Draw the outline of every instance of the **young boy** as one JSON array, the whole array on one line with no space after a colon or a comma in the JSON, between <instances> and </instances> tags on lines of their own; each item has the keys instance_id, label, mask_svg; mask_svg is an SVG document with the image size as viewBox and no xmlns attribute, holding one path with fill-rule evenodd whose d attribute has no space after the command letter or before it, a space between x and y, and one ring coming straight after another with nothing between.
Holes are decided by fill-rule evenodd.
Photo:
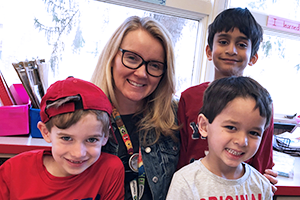
<instances>
[{"instance_id":1,"label":"young boy","mask_svg":"<svg viewBox=\"0 0 300 200\"><path fill-rule=\"evenodd\" d=\"M209 149L209 153L204 157L182 168L174 174L167 197L167 199L193 199L197 200L222 199L257 199L271 200L273 195L271 185L267 178L252 167L244 162L253 156L259 148L262 138L264 130L269 126L272 114L272 100L267 90L254 80L248 77L241 77L230 77L218 79L211 83L206 90L204 95L203 106L198 117L197 123L201 137L207 138Z\"/></svg>"},{"instance_id":2,"label":"young boy","mask_svg":"<svg viewBox=\"0 0 300 200\"><path fill-rule=\"evenodd\" d=\"M209 27L208 34L208 44L206 48L206 53L209 61L213 61L215 68L215 80L223 77L238 76L242 76L246 66L255 64L258 58L257 52L263 37L263 32L261 27L256 21L248 9L236 8L231 8L220 13ZM203 104L203 94L210 82L206 82L189 88L182 93L178 107L178 116L179 124L184 125L180 131L181 139L180 156L177 168L179 169L197 159L204 157L208 150L208 146L207 141L200 138L197 125L197 117ZM266 173L266 177L274 184L277 183L275 172L270 169L273 167L272 145L273 127L273 118L272 116L269 128L266 129L262 139L260 147L256 154L246 162L262 173ZM274 186L274 191L277 189Z\"/></svg>"},{"instance_id":3,"label":"young boy","mask_svg":"<svg viewBox=\"0 0 300 200\"><path fill-rule=\"evenodd\" d=\"M38 150L22 153L6 161L0 168L0 199L88 199L92 200L117 199L124 199L124 171L123 164L117 156L105 153L101 153L102 146L105 145L108 139L110 126L110 117L112 110L110 102L101 89L89 82L71 77L64 80L58 81L51 85L42 99L40 107L41 122L38 123L38 127L45 141L52 143L52 151Z\"/></svg>"}]
</instances>

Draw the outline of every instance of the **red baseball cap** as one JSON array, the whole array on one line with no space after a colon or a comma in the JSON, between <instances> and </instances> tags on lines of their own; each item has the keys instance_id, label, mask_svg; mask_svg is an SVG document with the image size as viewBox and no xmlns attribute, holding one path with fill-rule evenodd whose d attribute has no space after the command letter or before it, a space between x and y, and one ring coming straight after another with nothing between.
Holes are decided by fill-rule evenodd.
<instances>
[{"instance_id":1,"label":"red baseball cap","mask_svg":"<svg viewBox=\"0 0 300 200\"><path fill-rule=\"evenodd\" d=\"M50 118L60 114L73 112L80 109L85 110L98 110L107 112L110 117L112 112L112 108L111 104L109 100L103 91L98 87L92 83L87 81L72 77L68 77L68 78L64 80L58 81L53 84L48 88L46 93L43 97L41 101L40 108L41 109L40 114L42 122L45 123L50 120ZM47 108L47 105L56 101L60 99L63 99L72 96L79 96L78 100L71 100L64 103L58 107L54 107L54 106Z\"/></svg>"}]
</instances>

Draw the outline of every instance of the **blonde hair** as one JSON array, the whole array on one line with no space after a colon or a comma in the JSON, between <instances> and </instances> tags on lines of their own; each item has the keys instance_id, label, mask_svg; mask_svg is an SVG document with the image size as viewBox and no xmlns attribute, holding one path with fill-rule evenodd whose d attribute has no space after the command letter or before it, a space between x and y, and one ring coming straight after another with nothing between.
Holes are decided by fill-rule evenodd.
<instances>
[{"instance_id":1,"label":"blonde hair","mask_svg":"<svg viewBox=\"0 0 300 200\"><path fill-rule=\"evenodd\" d=\"M175 140L174 131L179 129L176 122L176 111L177 104L173 100L173 95L175 92L175 80L174 57L174 51L171 36L164 26L157 21L150 17L141 18L137 16L133 16L126 19L116 30L109 40L101 53L96 67L92 76L91 82L100 87L108 97L114 106L118 109L118 106L114 90L114 83L111 68L113 62L124 37L131 31L142 29L150 33L152 36L160 41L165 51L165 61L167 65L167 68L158 85L154 92L144 99L144 103L136 114L143 113L143 117L140 121L138 126L140 131L142 130L146 133L143 138L145 143L150 130L155 128L156 138L154 141L148 141L153 144L158 141L161 135L170 136Z\"/></svg>"}]
</instances>

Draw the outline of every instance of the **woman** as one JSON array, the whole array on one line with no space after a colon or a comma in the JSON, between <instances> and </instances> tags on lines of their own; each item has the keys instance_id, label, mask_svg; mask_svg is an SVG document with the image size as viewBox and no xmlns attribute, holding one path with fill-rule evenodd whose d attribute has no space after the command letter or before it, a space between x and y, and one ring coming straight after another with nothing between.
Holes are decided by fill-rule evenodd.
<instances>
[{"instance_id":1,"label":"woman","mask_svg":"<svg viewBox=\"0 0 300 200\"><path fill-rule=\"evenodd\" d=\"M175 91L174 75L175 71L174 66L174 52L170 35L163 25L149 17L141 18L134 16L128 18L124 22L115 32L109 40L101 54L97 65L92 77L92 82L100 87L106 94L114 107L112 123L115 138L110 139L106 147L106 150L117 154L123 162L125 169L125 199L153 199L157 200L161 199L165 199L172 176L176 169L179 153L179 128L176 121L176 105L172 98Z\"/></svg>"}]
</instances>

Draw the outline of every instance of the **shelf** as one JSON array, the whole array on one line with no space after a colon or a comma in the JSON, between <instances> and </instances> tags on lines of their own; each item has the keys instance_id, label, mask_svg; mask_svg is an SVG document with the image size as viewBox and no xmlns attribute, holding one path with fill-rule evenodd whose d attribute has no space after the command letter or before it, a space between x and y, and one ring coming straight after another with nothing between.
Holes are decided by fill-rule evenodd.
<instances>
[{"instance_id":1,"label":"shelf","mask_svg":"<svg viewBox=\"0 0 300 200\"><path fill-rule=\"evenodd\" d=\"M29 135L24 135L26 136L0 136L0 157L7 157L5 156L11 157L11 155L13 155L21 153L25 151L28 151L36 149L46 149L50 150L51 148L51 143L47 143L43 138L33 138Z\"/></svg>"}]
</instances>

